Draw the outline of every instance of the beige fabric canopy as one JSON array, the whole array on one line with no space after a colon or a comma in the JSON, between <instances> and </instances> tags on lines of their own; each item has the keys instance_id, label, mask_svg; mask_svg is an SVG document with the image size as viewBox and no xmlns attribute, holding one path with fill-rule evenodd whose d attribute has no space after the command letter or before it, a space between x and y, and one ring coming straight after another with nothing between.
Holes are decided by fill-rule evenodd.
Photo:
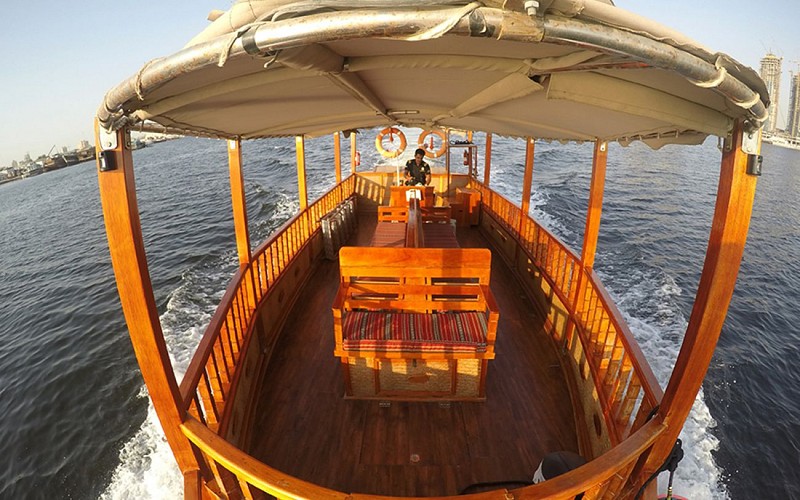
<instances>
[{"instance_id":1,"label":"beige fabric canopy","mask_svg":"<svg viewBox=\"0 0 800 500\"><path fill-rule=\"evenodd\" d=\"M443 127L558 140L644 140L656 148L667 143L700 143L709 135L726 136L736 119L745 120L753 130L765 121L768 95L757 73L668 29L605 2L590 0L539 1L538 9L521 1L488 0L483 2L412 0L310 1L240 0L227 13L212 13L213 22L178 53L149 63L138 73L110 91L97 115L109 130L148 120L178 132L229 138L250 138L320 134L392 124L426 128Z\"/></svg>"}]
</instances>

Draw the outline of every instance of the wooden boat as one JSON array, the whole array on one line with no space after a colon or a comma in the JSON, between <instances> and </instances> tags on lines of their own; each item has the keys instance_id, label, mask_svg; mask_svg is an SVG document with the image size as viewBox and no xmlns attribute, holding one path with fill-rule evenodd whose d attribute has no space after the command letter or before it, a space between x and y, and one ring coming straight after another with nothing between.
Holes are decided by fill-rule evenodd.
<instances>
[{"instance_id":1,"label":"wooden boat","mask_svg":"<svg viewBox=\"0 0 800 500\"><path fill-rule=\"evenodd\" d=\"M126 321L148 391L184 479L186 498L347 498L467 496L477 498L656 498L654 476L667 464L705 374L721 330L743 251L760 163L760 131L769 97L757 73L656 23L596 0L445 2L418 0L295 3L276 1L237 2L178 53L151 62L107 94L97 116L98 177L110 249ZM593 270L609 141L692 145L711 135L721 138L721 171L708 248L692 314L669 383L662 389L616 307ZM168 357L150 281L137 208L129 131L133 127L227 140L236 241L239 264L183 379L177 381ZM593 141L592 177L582 248L571 250L529 216L535 140ZM240 154L248 138L295 138L300 211L263 243L250 243ZM400 187L396 173L358 170L357 132L388 127L418 127L430 132L480 131L486 142L444 141L445 170L433 174L433 191ZM525 138L525 168L519 172L523 203L517 207L491 188L492 134ZM332 161L337 183L314 202L307 197L305 138L333 134ZM350 175L342 171L342 135L350 140ZM448 159L465 151L469 169L459 174ZM560 458L565 470L545 471Z\"/></svg>"}]
</instances>

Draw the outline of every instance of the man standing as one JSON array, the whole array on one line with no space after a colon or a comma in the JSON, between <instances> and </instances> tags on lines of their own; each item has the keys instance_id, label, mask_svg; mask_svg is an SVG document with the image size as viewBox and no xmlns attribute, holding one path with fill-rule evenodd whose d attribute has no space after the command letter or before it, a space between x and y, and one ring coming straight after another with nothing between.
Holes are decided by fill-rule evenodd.
<instances>
[{"instance_id":1,"label":"man standing","mask_svg":"<svg viewBox=\"0 0 800 500\"><path fill-rule=\"evenodd\" d=\"M418 148L415 152L414 159L408 161L405 166L404 173L405 185L409 186L418 185L429 185L431 180L431 172L430 167L423 159L425 156L425 150Z\"/></svg>"}]
</instances>

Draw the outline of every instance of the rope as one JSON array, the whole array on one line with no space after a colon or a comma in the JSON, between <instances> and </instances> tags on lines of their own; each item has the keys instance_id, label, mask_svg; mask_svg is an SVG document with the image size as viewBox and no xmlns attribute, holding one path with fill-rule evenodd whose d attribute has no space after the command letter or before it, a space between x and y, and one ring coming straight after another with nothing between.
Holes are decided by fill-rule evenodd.
<instances>
[{"instance_id":1,"label":"rope","mask_svg":"<svg viewBox=\"0 0 800 500\"><path fill-rule=\"evenodd\" d=\"M470 3L462 8L456 9L450 18L427 30L405 38L407 41L416 41L427 40L440 37L455 26L459 22L461 18L470 14L477 9L482 7L482 3L476 1Z\"/></svg>"},{"instance_id":2,"label":"rope","mask_svg":"<svg viewBox=\"0 0 800 500\"><path fill-rule=\"evenodd\" d=\"M138 98L142 101L145 99L143 89L143 85L142 81L144 73L146 69L157 61L163 58L159 58L148 61L137 73L135 77L134 86L134 90Z\"/></svg>"},{"instance_id":3,"label":"rope","mask_svg":"<svg viewBox=\"0 0 800 500\"><path fill-rule=\"evenodd\" d=\"M705 81L692 80L692 83L697 86L703 88L713 88L719 86L723 81L728 74L727 70L723 67L717 65L717 72L713 79Z\"/></svg>"}]
</instances>

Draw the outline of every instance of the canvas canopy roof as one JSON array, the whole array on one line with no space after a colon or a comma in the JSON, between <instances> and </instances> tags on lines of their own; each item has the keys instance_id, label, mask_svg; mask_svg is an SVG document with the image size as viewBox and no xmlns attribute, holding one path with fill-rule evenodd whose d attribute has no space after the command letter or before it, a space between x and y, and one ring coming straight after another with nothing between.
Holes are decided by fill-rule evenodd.
<instances>
[{"instance_id":1,"label":"canvas canopy roof","mask_svg":"<svg viewBox=\"0 0 800 500\"><path fill-rule=\"evenodd\" d=\"M481 2L413 0L328 0L306 1L250 0L237 2L228 12L212 12L213 22L176 54L149 62L139 72L108 92L97 114L101 124L111 130L147 120L165 126L165 130L196 135L241 139L301 135L315 136L340 131L394 124L425 128L442 127L557 140L644 140L655 148L667 143L700 143L709 135L725 136L739 118L753 131L765 121L769 97L759 75L726 55L712 51L663 26L598 0L558 0L534 2L491 0Z\"/></svg>"}]
</instances>

